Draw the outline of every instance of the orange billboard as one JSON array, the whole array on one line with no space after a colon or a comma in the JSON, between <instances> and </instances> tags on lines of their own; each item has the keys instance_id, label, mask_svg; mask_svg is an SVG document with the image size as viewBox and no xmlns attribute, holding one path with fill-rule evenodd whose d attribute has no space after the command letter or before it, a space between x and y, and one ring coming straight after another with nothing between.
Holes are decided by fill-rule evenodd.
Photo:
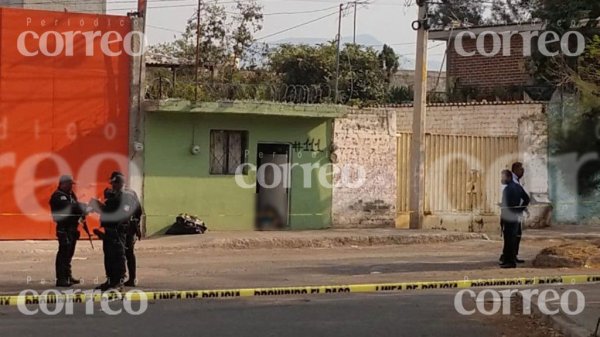
<instances>
[{"instance_id":1,"label":"orange billboard","mask_svg":"<svg viewBox=\"0 0 600 337\"><path fill-rule=\"evenodd\" d=\"M72 174L77 182L75 190L81 201L100 196L112 171L119 169L126 172L128 163L129 113L131 44L127 39L132 31L129 17L0 8L0 240L15 239L55 239L55 227L50 217L48 201L57 184L59 175ZM89 219L92 225L97 227L97 219Z\"/></svg>"}]
</instances>

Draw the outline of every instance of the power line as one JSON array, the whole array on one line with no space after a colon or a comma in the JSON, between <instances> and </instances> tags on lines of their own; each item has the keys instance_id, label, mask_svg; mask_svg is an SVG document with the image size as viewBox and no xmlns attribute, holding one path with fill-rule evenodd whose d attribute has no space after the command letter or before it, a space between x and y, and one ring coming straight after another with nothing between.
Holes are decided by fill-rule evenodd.
<instances>
[{"instance_id":1,"label":"power line","mask_svg":"<svg viewBox=\"0 0 600 337\"><path fill-rule=\"evenodd\" d=\"M288 28L269 34L259 38L255 39L255 41L259 41L277 35L296 29L310 24L338 14L337 10L336 12L330 13L326 15L320 17Z\"/></svg>"},{"instance_id":2,"label":"power line","mask_svg":"<svg viewBox=\"0 0 600 337\"><path fill-rule=\"evenodd\" d=\"M303 14L307 14L321 12L333 9L338 7L338 5L334 5L336 6L332 6L325 8L314 10L295 11L285 12L262 13L263 16L282 15L288 15Z\"/></svg>"}]
</instances>

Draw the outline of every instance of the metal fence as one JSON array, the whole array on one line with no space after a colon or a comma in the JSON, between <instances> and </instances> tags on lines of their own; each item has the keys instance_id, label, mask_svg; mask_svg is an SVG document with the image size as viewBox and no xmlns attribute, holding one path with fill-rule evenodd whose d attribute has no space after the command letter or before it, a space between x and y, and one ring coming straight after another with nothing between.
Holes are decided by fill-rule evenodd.
<instances>
[{"instance_id":1,"label":"metal fence","mask_svg":"<svg viewBox=\"0 0 600 337\"><path fill-rule=\"evenodd\" d=\"M247 100L252 101L264 101L312 104L331 103L334 98L334 93L332 88L328 85L297 85L275 84L268 83L260 84L232 83L216 83L204 82L199 84L197 90L198 92L197 97L199 101ZM149 81L146 87L146 99L153 100L173 98L182 98L192 100L196 100L196 90L195 83L193 82L165 77L155 77Z\"/></svg>"},{"instance_id":2,"label":"metal fence","mask_svg":"<svg viewBox=\"0 0 600 337\"><path fill-rule=\"evenodd\" d=\"M498 209L497 205L500 201L500 171L509 168L511 163L518 159L518 137L492 137L457 135L446 135L426 134L425 182L425 214L448 213L458 213L497 214ZM398 164L398 178L397 209L399 213L409 213L410 165L410 153L411 133L397 134Z\"/></svg>"}]
</instances>

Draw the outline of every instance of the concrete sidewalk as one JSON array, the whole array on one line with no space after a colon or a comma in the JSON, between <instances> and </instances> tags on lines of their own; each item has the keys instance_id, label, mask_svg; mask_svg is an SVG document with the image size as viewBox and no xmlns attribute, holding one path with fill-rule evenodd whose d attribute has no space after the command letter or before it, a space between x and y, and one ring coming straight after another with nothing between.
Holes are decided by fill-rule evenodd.
<instances>
[{"instance_id":1,"label":"concrete sidewalk","mask_svg":"<svg viewBox=\"0 0 600 337\"><path fill-rule=\"evenodd\" d=\"M542 314L537 301L537 296L532 299L532 308L535 314L551 324L558 330L562 332L567 337L581 337L600 336L600 330L597 331L600 320L600 287L596 284L594 285L583 285L571 287L566 287L559 289L555 289L561 294L568 289L576 289L582 292L585 298L585 307L582 313L573 316L565 314L561 308L560 304L556 301L552 302L545 302L549 310L559 310L558 314L550 316ZM576 297L572 294L569 298L569 307L571 311L577 309ZM598 331L598 335L594 334Z\"/></svg>"},{"instance_id":2,"label":"concrete sidewalk","mask_svg":"<svg viewBox=\"0 0 600 337\"><path fill-rule=\"evenodd\" d=\"M234 249L324 248L347 247L362 247L419 244L448 243L469 240L488 240L488 236L483 233L469 233L438 231L422 231L395 229L332 229L328 230L296 231L267 231L263 232L253 231L209 231L202 235L159 236L143 240L143 244L136 247L139 251L164 251L196 249L212 249L217 248ZM19 250L24 247L23 242L35 249L54 248L55 242L51 241L8 241L0 243L0 252ZM82 248L89 248L89 243L85 243L86 234L82 233L82 239L78 246ZM100 241L93 241L98 246L102 245Z\"/></svg>"},{"instance_id":3,"label":"concrete sidewalk","mask_svg":"<svg viewBox=\"0 0 600 337\"><path fill-rule=\"evenodd\" d=\"M230 232L208 232L203 235L187 236L164 236L147 240L145 249L160 249L173 247L184 248L221 248L244 249L301 248L367 247L371 246L446 243L468 240L488 240L487 235L482 233L467 233L436 231L416 231L396 229L331 229L329 230L295 231L274 231L260 232L256 231Z\"/></svg>"},{"instance_id":4,"label":"concrete sidewalk","mask_svg":"<svg viewBox=\"0 0 600 337\"><path fill-rule=\"evenodd\" d=\"M523 239L526 240L596 240L600 239L600 225L557 225L544 229L529 229L524 231Z\"/></svg>"},{"instance_id":5,"label":"concrete sidewalk","mask_svg":"<svg viewBox=\"0 0 600 337\"><path fill-rule=\"evenodd\" d=\"M384 246L422 244L449 243L470 240L501 240L499 233L470 233L445 231L383 228L379 229L337 229L298 231L209 231L202 235L157 236L142 240L143 244L136 247L139 251L176 251L194 249L276 249L358 247ZM523 241L542 241L546 242L554 240L562 241L575 240L600 240L600 226L572 226L556 226L546 229L537 230L529 229L524 232ZM27 241L0 241L0 253L21 250L25 247L33 249L54 249L55 244L54 240L44 241ZM89 248L89 244L85 242L86 236L83 232L79 248ZM95 245L100 247L102 242L95 240Z\"/></svg>"}]
</instances>

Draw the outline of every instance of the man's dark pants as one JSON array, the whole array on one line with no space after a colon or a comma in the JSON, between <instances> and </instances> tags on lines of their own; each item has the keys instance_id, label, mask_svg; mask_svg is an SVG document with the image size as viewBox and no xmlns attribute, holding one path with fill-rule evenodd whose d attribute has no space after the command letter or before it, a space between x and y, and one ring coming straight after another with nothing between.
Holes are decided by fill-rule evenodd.
<instances>
[{"instance_id":1,"label":"man's dark pants","mask_svg":"<svg viewBox=\"0 0 600 337\"><path fill-rule=\"evenodd\" d=\"M117 285L122 283L125 276L125 234L115 230L106 230L103 240L104 263L106 275L108 279L108 284L113 285Z\"/></svg>"},{"instance_id":2,"label":"man's dark pants","mask_svg":"<svg viewBox=\"0 0 600 337\"><path fill-rule=\"evenodd\" d=\"M522 233L522 228L523 224L522 221L523 220L519 221L518 226L516 239L515 246L515 256L518 256L519 254L520 245L521 241Z\"/></svg>"},{"instance_id":3,"label":"man's dark pants","mask_svg":"<svg viewBox=\"0 0 600 337\"><path fill-rule=\"evenodd\" d=\"M76 243L80 236L79 230L75 229L58 227L56 233L59 245L55 263L55 267L57 282L62 283L68 283L72 277L71 263L76 249Z\"/></svg>"},{"instance_id":4,"label":"man's dark pants","mask_svg":"<svg viewBox=\"0 0 600 337\"><path fill-rule=\"evenodd\" d=\"M518 246L518 234L520 230L520 223L517 221L512 221L502 220L503 234L504 241L503 254L503 262L506 264L516 264L517 252Z\"/></svg>"},{"instance_id":5,"label":"man's dark pants","mask_svg":"<svg viewBox=\"0 0 600 337\"><path fill-rule=\"evenodd\" d=\"M126 242L125 253L127 263L127 267L129 275L129 280L136 281L136 258L134 253L134 249L136 240L136 234L127 234L126 238Z\"/></svg>"}]
</instances>

